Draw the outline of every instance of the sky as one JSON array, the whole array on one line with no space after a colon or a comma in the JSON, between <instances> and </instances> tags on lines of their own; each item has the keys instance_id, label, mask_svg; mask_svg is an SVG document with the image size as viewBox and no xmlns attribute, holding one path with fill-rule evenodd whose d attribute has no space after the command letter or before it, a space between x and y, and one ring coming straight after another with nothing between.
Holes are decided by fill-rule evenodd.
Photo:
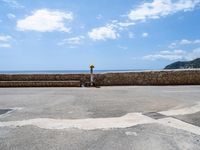
<instances>
[{"instance_id":1,"label":"sky","mask_svg":"<svg viewBox=\"0 0 200 150\"><path fill-rule=\"evenodd\" d=\"M25 70L83 70L88 69L90 64L94 64L97 70L156 69L161 69L172 62L179 61L187 61L200 57L200 0L105 0L61 0L57 1L53 0L0 0L0 71Z\"/></svg>"}]
</instances>

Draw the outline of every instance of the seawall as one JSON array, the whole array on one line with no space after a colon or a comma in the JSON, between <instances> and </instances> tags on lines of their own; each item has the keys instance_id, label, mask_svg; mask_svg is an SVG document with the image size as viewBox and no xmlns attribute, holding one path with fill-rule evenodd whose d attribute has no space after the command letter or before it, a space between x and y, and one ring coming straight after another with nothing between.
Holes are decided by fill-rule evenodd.
<instances>
[{"instance_id":1,"label":"seawall","mask_svg":"<svg viewBox=\"0 0 200 150\"><path fill-rule=\"evenodd\" d=\"M151 71L129 72L116 72L100 73L94 74L94 78L97 85L101 86L105 86L136 85L200 85L200 69L192 69L188 70L165 70ZM53 82L56 82L55 86L57 85L61 85L62 87L66 87L70 85L74 86L77 87L87 82L89 82L90 78L90 74L0 74L0 87L23 87L24 85L28 85L24 87L30 87L36 85L34 86L40 87L40 82L44 84L41 85L48 87L48 84L50 87L53 86ZM78 81L81 83L76 82L76 85L71 84L68 83L71 82ZM62 82L62 85L57 83ZM37 83L38 84L34 84L32 83ZM31 84L28 83L30 82Z\"/></svg>"},{"instance_id":2,"label":"seawall","mask_svg":"<svg viewBox=\"0 0 200 150\"><path fill-rule=\"evenodd\" d=\"M97 74L97 78L96 76L97 82L101 85L107 86L116 85L200 85L200 69L197 69L193 70L167 70L153 71L133 72L113 73Z\"/></svg>"}]
</instances>

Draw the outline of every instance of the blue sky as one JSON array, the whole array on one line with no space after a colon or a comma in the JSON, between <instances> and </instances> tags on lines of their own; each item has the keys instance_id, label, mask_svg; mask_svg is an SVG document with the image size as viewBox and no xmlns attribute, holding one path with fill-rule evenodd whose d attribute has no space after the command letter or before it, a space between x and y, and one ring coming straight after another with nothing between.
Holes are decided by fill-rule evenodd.
<instances>
[{"instance_id":1,"label":"blue sky","mask_svg":"<svg viewBox=\"0 0 200 150\"><path fill-rule=\"evenodd\" d=\"M191 60L200 57L200 0L146 0L142 1L136 0L75 0L61 0L57 1L53 0L0 0L0 70L79 70L88 69L89 64L94 64L98 70L105 69L161 69L171 62L182 60Z\"/></svg>"}]
</instances>

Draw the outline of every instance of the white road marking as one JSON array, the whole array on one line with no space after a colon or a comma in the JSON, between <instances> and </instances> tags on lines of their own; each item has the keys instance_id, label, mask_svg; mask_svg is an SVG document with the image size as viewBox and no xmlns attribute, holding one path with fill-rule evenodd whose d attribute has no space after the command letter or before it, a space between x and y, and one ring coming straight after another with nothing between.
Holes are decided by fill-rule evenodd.
<instances>
[{"instance_id":1,"label":"white road marking","mask_svg":"<svg viewBox=\"0 0 200 150\"><path fill-rule=\"evenodd\" d=\"M190 107L187 107L178 109L170 110L158 112L158 113L162 114L166 116L170 116L183 115L193 114L199 112L200 110L200 103L196 103L198 104Z\"/></svg>"},{"instance_id":2,"label":"white road marking","mask_svg":"<svg viewBox=\"0 0 200 150\"><path fill-rule=\"evenodd\" d=\"M31 125L36 126L40 128L47 129L67 129L74 128L82 130L94 130L98 129L107 130L115 128L125 128L143 124L147 124L156 123L161 124L165 126L171 127L193 133L199 135L200 135L200 127L187 123L171 117L160 119L157 120L144 115L141 114L143 113L130 113L126 115L121 117L111 118L99 118L77 119L61 119L39 118L26 120L18 121L16 121L0 122L0 127L19 127ZM167 116L178 115L192 114L200 111L200 103L197 104L197 105L189 107L173 110L171 110L159 112L160 113ZM129 132L128 132L124 134L130 135L133 133ZM137 135L134 132L133 135Z\"/></svg>"},{"instance_id":3,"label":"white road marking","mask_svg":"<svg viewBox=\"0 0 200 150\"><path fill-rule=\"evenodd\" d=\"M156 123L171 127L178 129L184 130L195 134L200 135L200 127L198 127L171 117L156 120L141 114L142 113L131 113L124 116L115 118L111 118L83 119L69 120L63 119L65 120L55 119L42 118L32 119L28 120L18 121L0 122L0 127L19 127L31 125L36 126L40 128L47 129L67 129L74 128L82 130L93 130L100 129L105 130L117 128L125 128L143 124L147 124ZM137 133L131 132L127 132L124 134L128 135L132 135L137 136Z\"/></svg>"},{"instance_id":4,"label":"white road marking","mask_svg":"<svg viewBox=\"0 0 200 150\"><path fill-rule=\"evenodd\" d=\"M41 118L26 120L18 121L0 122L0 127L18 127L30 125L36 126L40 128L47 129L66 129L73 128L85 130L107 129L118 128L125 128L142 124L152 123L157 121L149 117L145 116L140 113L131 113L126 115L125 116L113 118L100 118L80 119L75 119L71 120L65 119L55 119Z\"/></svg>"},{"instance_id":5,"label":"white road marking","mask_svg":"<svg viewBox=\"0 0 200 150\"><path fill-rule=\"evenodd\" d=\"M200 127L196 126L193 125L182 121L174 118L168 117L170 118L167 118L159 119L158 122L159 123L165 126L173 127L174 128L184 130L195 134L200 135Z\"/></svg>"}]
</instances>

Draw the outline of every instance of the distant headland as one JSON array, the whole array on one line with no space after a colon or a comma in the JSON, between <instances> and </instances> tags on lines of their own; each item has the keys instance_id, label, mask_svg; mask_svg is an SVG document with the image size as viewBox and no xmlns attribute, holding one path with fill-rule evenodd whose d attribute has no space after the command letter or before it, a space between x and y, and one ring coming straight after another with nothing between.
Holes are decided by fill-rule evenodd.
<instances>
[{"instance_id":1,"label":"distant headland","mask_svg":"<svg viewBox=\"0 0 200 150\"><path fill-rule=\"evenodd\" d=\"M200 58L196 58L198 59L195 59L191 61L178 61L166 66L164 69L189 69L196 68L200 68Z\"/></svg>"}]
</instances>

